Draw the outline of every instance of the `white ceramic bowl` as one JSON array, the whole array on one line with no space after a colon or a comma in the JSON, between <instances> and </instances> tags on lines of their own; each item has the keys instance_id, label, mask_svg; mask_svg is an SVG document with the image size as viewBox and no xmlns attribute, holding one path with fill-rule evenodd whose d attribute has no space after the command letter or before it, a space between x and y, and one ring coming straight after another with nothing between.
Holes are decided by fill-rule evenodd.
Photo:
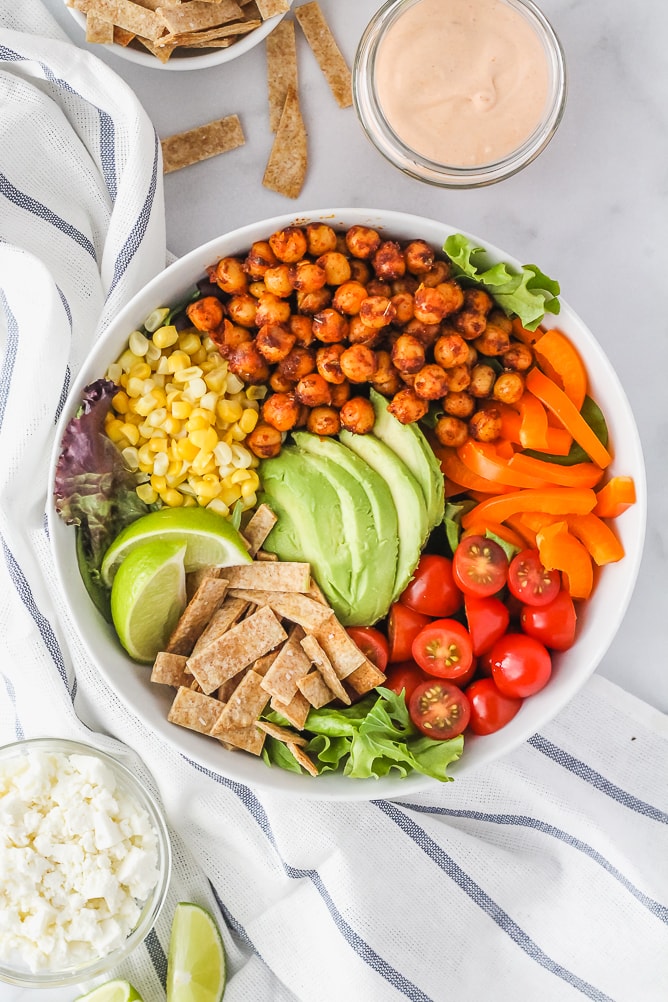
<instances>
[{"instance_id":1,"label":"white ceramic bowl","mask_svg":"<svg viewBox=\"0 0 668 1002\"><path fill-rule=\"evenodd\" d=\"M610 472L634 476L638 502L615 521L626 552L623 561L604 567L594 593L580 614L577 642L568 652L554 656L554 674L547 687L524 703L516 717L500 731L488 736L467 738L462 758L451 769L453 776L461 776L507 754L535 733L560 711L590 677L611 644L629 603L641 561L646 519L646 492L643 456L634 418L620 381L596 339L582 321L563 300L560 315L545 322L561 328L579 349L590 376L590 392L606 416L615 457ZM416 774L402 780L393 778L359 781L328 773L315 779L268 767L252 755L224 750L209 738L167 723L171 691L149 682L149 670L130 661L120 647L110 626L98 614L85 590L76 564L74 531L59 518L51 504L49 514L50 534L58 577L74 623L101 675L143 722L183 754L211 770L251 786L265 787L291 795L323 799L359 800L383 797L399 797L433 785L435 781ZM273 231L287 225L321 221L344 229L354 224L369 225L396 239L423 238L439 249L454 229L440 222L394 211L345 208L310 211L257 222L215 239L187 254L154 279L122 310L84 364L72 388L56 434L51 473L52 482L65 424L76 413L85 385L104 375L108 365L120 354L129 335L154 308L179 302L209 265L226 255L247 251L253 241L267 238ZM476 246L485 246L492 257L521 267L518 260L479 237L467 233Z\"/></svg>"},{"instance_id":2,"label":"white ceramic bowl","mask_svg":"<svg viewBox=\"0 0 668 1002\"><path fill-rule=\"evenodd\" d=\"M128 61L152 69L180 71L202 69L226 63L235 59L249 51L265 39L286 14L280 14L265 21L258 27L226 48L192 49L177 50L166 63L162 63L159 59L142 47L136 46L132 43L127 46L116 44L92 47L107 50ZM85 36L86 28L86 15L66 5L66 9L77 23ZM290 5L294 0L289 0Z\"/></svg>"}]
</instances>

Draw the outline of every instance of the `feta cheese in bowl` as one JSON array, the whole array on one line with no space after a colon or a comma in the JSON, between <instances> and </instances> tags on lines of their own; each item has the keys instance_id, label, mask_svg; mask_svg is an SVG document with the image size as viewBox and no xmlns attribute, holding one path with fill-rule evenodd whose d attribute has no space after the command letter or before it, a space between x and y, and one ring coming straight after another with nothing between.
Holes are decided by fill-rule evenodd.
<instances>
[{"instance_id":1,"label":"feta cheese in bowl","mask_svg":"<svg viewBox=\"0 0 668 1002\"><path fill-rule=\"evenodd\" d=\"M0 747L0 979L16 985L36 987L74 984L103 974L122 961L144 939L156 921L167 891L171 864L170 841L161 808L129 768L113 757L89 745L64 739L38 738Z\"/></svg>"}]
</instances>

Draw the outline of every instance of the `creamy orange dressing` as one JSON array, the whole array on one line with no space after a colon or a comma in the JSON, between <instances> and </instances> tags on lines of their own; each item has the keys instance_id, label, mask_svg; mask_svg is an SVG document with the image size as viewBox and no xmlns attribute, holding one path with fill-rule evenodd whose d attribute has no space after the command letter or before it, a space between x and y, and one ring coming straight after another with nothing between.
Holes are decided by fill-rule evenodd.
<instances>
[{"instance_id":1,"label":"creamy orange dressing","mask_svg":"<svg viewBox=\"0 0 668 1002\"><path fill-rule=\"evenodd\" d=\"M410 149L435 162L456 167L474 167L493 162L514 151L533 131L543 116L549 91L549 69L545 51L538 35L519 12L501 0L422 0L397 18L378 47L375 69L375 84L379 103L391 128Z\"/></svg>"}]
</instances>

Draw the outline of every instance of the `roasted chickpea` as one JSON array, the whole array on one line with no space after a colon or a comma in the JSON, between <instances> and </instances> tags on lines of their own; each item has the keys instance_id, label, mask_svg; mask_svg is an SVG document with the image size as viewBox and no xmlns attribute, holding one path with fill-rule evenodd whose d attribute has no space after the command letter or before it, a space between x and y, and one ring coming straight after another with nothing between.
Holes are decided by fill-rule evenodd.
<instances>
[{"instance_id":1,"label":"roasted chickpea","mask_svg":"<svg viewBox=\"0 0 668 1002\"><path fill-rule=\"evenodd\" d=\"M510 348L510 338L507 332L501 328L488 323L481 335L474 340L474 345L481 354L489 356L497 356L502 355Z\"/></svg>"},{"instance_id":2,"label":"roasted chickpea","mask_svg":"<svg viewBox=\"0 0 668 1002\"><path fill-rule=\"evenodd\" d=\"M286 298L290 296L293 290L290 274L290 266L286 264L279 264L274 267L269 268L265 271L264 278L264 284L267 292L281 298Z\"/></svg>"},{"instance_id":3,"label":"roasted chickpea","mask_svg":"<svg viewBox=\"0 0 668 1002\"><path fill-rule=\"evenodd\" d=\"M254 281L249 284L248 289L249 294L253 296L255 299L259 299L261 295L267 291L264 281L258 280L259 281Z\"/></svg>"},{"instance_id":4,"label":"roasted chickpea","mask_svg":"<svg viewBox=\"0 0 668 1002\"><path fill-rule=\"evenodd\" d=\"M333 228L323 223L310 223L306 227L307 252L315 258L330 251L335 251L337 244L337 235Z\"/></svg>"},{"instance_id":5,"label":"roasted chickpea","mask_svg":"<svg viewBox=\"0 0 668 1002\"><path fill-rule=\"evenodd\" d=\"M487 315L494 305L494 301L490 295L482 289L478 288L467 288L464 293L464 310L470 310Z\"/></svg>"},{"instance_id":6,"label":"roasted chickpea","mask_svg":"<svg viewBox=\"0 0 668 1002\"><path fill-rule=\"evenodd\" d=\"M448 389L453 392L457 392L467 389L471 383L471 371L467 365L462 364L451 367L447 370L448 384Z\"/></svg>"},{"instance_id":7,"label":"roasted chickpea","mask_svg":"<svg viewBox=\"0 0 668 1002\"><path fill-rule=\"evenodd\" d=\"M496 326L506 331L506 333L511 334L512 332L512 321L500 308L492 308L488 315L488 323L492 323Z\"/></svg>"},{"instance_id":8,"label":"roasted chickpea","mask_svg":"<svg viewBox=\"0 0 668 1002\"><path fill-rule=\"evenodd\" d=\"M428 402L418 397L413 388L406 387L394 395L388 406L388 411L394 415L402 424L412 424L424 417L428 410Z\"/></svg>"},{"instance_id":9,"label":"roasted chickpea","mask_svg":"<svg viewBox=\"0 0 668 1002\"><path fill-rule=\"evenodd\" d=\"M326 282L329 285L338 286L351 279L351 267L348 258L343 254L337 251L333 251L323 254L318 258L316 263L325 270Z\"/></svg>"},{"instance_id":10,"label":"roasted chickpea","mask_svg":"<svg viewBox=\"0 0 668 1002\"><path fill-rule=\"evenodd\" d=\"M329 406L320 406L310 409L306 423L307 430L312 433L321 436L333 436L337 435L341 427L339 412L336 408Z\"/></svg>"},{"instance_id":11,"label":"roasted chickpea","mask_svg":"<svg viewBox=\"0 0 668 1002\"><path fill-rule=\"evenodd\" d=\"M416 376L416 373L400 372L399 374L402 384L406 385L412 388L414 384Z\"/></svg>"},{"instance_id":12,"label":"roasted chickpea","mask_svg":"<svg viewBox=\"0 0 668 1002\"><path fill-rule=\"evenodd\" d=\"M372 347L384 339L385 328L373 328L367 325L359 314L350 318L348 329L348 340L350 344L365 344Z\"/></svg>"},{"instance_id":13,"label":"roasted chickpea","mask_svg":"<svg viewBox=\"0 0 668 1002\"><path fill-rule=\"evenodd\" d=\"M302 346L296 345L292 350L278 365L279 370L283 377L290 380L295 383L304 376L315 371L316 367L315 357L315 353L307 348Z\"/></svg>"},{"instance_id":14,"label":"roasted chickpea","mask_svg":"<svg viewBox=\"0 0 668 1002\"><path fill-rule=\"evenodd\" d=\"M187 317L196 329L203 332L208 332L216 330L222 324L224 317L224 311L222 303L214 296L206 296L195 301L189 304L186 309Z\"/></svg>"},{"instance_id":15,"label":"roasted chickpea","mask_svg":"<svg viewBox=\"0 0 668 1002\"><path fill-rule=\"evenodd\" d=\"M332 294L330 289L325 286L319 290L308 292L296 292L298 310L302 313L313 316L330 305L332 298Z\"/></svg>"},{"instance_id":16,"label":"roasted chickpea","mask_svg":"<svg viewBox=\"0 0 668 1002\"><path fill-rule=\"evenodd\" d=\"M342 383L330 385L331 401L331 405L339 409L349 400L352 392L351 384L347 380Z\"/></svg>"},{"instance_id":17,"label":"roasted chickpea","mask_svg":"<svg viewBox=\"0 0 668 1002\"><path fill-rule=\"evenodd\" d=\"M276 393L286 393L294 389L295 382L286 378L279 369L275 369L271 374L269 378L269 387Z\"/></svg>"},{"instance_id":18,"label":"roasted chickpea","mask_svg":"<svg viewBox=\"0 0 668 1002\"><path fill-rule=\"evenodd\" d=\"M314 339L312 318L306 315L298 314L291 314L288 323L289 329L295 336L297 343L303 346L307 346L311 344Z\"/></svg>"},{"instance_id":19,"label":"roasted chickpea","mask_svg":"<svg viewBox=\"0 0 668 1002\"><path fill-rule=\"evenodd\" d=\"M436 362L444 368L450 368L455 365L466 364L468 360L468 344L458 333L442 334L436 341L434 345L434 358Z\"/></svg>"},{"instance_id":20,"label":"roasted chickpea","mask_svg":"<svg viewBox=\"0 0 668 1002\"><path fill-rule=\"evenodd\" d=\"M456 416L447 415L439 417L434 427L434 434L441 445L454 448L458 448L466 442L469 437L469 431L466 423Z\"/></svg>"},{"instance_id":21,"label":"roasted chickpea","mask_svg":"<svg viewBox=\"0 0 668 1002\"><path fill-rule=\"evenodd\" d=\"M415 291L414 300L414 310L415 318L421 322L427 324L439 324L446 314L447 310L447 299L441 292L439 287L433 287L422 286Z\"/></svg>"},{"instance_id":22,"label":"roasted chickpea","mask_svg":"<svg viewBox=\"0 0 668 1002\"><path fill-rule=\"evenodd\" d=\"M227 352L228 368L246 383L257 384L267 382L270 375L270 369L262 355L253 341L249 341L238 345Z\"/></svg>"},{"instance_id":23,"label":"roasted chickpea","mask_svg":"<svg viewBox=\"0 0 668 1002\"><path fill-rule=\"evenodd\" d=\"M251 248L244 262L244 271L253 279L263 278L267 268L274 267L278 262L276 257L269 242L265 241L256 241L251 246Z\"/></svg>"},{"instance_id":24,"label":"roasted chickpea","mask_svg":"<svg viewBox=\"0 0 668 1002\"><path fill-rule=\"evenodd\" d=\"M269 244L275 256L279 261L287 263L295 263L303 258L307 251L307 238L303 229L295 226L289 226L272 234L269 238Z\"/></svg>"},{"instance_id":25,"label":"roasted chickpea","mask_svg":"<svg viewBox=\"0 0 668 1002\"><path fill-rule=\"evenodd\" d=\"M245 327L251 327L255 326L256 317L258 302L249 293L245 292L232 296L227 303L226 307L229 318L236 324Z\"/></svg>"},{"instance_id":26,"label":"roasted chickpea","mask_svg":"<svg viewBox=\"0 0 668 1002\"><path fill-rule=\"evenodd\" d=\"M391 281L402 277L406 271L406 262L399 244L395 241L388 240L381 243L373 255L372 261L374 270L377 277L387 281Z\"/></svg>"},{"instance_id":27,"label":"roasted chickpea","mask_svg":"<svg viewBox=\"0 0 668 1002\"><path fill-rule=\"evenodd\" d=\"M480 409L473 415L469 421L469 434L478 441L487 442L492 442L499 438L501 434L502 421L500 412L497 407L487 406Z\"/></svg>"},{"instance_id":28,"label":"roasted chickpea","mask_svg":"<svg viewBox=\"0 0 668 1002\"><path fill-rule=\"evenodd\" d=\"M360 225L352 225L345 234L345 239L348 250L353 257L363 259L370 259L382 242L379 234L371 228Z\"/></svg>"},{"instance_id":29,"label":"roasted chickpea","mask_svg":"<svg viewBox=\"0 0 668 1002\"><path fill-rule=\"evenodd\" d=\"M299 419L301 407L292 392L285 393L274 393L265 400L262 406L262 419L268 424L282 432L288 431L294 427Z\"/></svg>"},{"instance_id":30,"label":"roasted chickpea","mask_svg":"<svg viewBox=\"0 0 668 1002\"><path fill-rule=\"evenodd\" d=\"M448 280L451 274L451 268L448 262L442 259L436 259L433 265L426 274L422 275L422 283L427 286L434 287Z\"/></svg>"},{"instance_id":31,"label":"roasted chickpea","mask_svg":"<svg viewBox=\"0 0 668 1002\"><path fill-rule=\"evenodd\" d=\"M327 308L314 316L312 320L312 329L314 336L318 341L329 344L337 343L346 339L348 334L348 322L344 316L334 308Z\"/></svg>"},{"instance_id":32,"label":"roasted chickpea","mask_svg":"<svg viewBox=\"0 0 668 1002\"><path fill-rule=\"evenodd\" d=\"M216 266L214 280L223 291L231 295L245 291L248 281L243 268L243 263L239 258L228 256L220 260Z\"/></svg>"},{"instance_id":33,"label":"roasted chickpea","mask_svg":"<svg viewBox=\"0 0 668 1002\"><path fill-rule=\"evenodd\" d=\"M367 293L368 297L375 296L381 296L389 299L392 294L392 288L391 283L372 278L366 285Z\"/></svg>"},{"instance_id":34,"label":"roasted chickpea","mask_svg":"<svg viewBox=\"0 0 668 1002\"><path fill-rule=\"evenodd\" d=\"M346 377L341 369L340 360L341 356L346 349L343 344L328 344L316 350L316 361L317 371L330 383L339 384L344 382Z\"/></svg>"},{"instance_id":35,"label":"roasted chickpea","mask_svg":"<svg viewBox=\"0 0 668 1002\"><path fill-rule=\"evenodd\" d=\"M323 288L326 283L326 274L325 269L316 263L308 261L301 261L291 267L291 279L293 288L299 292L310 293L316 292Z\"/></svg>"},{"instance_id":36,"label":"roasted chickpea","mask_svg":"<svg viewBox=\"0 0 668 1002\"><path fill-rule=\"evenodd\" d=\"M330 405L331 401L331 397L330 384L317 372L311 372L300 379L295 388L295 396L298 402L306 406L311 408L323 405Z\"/></svg>"},{"instance_id":37,"label":"roasted chickpea","mask_svg":"<svg viewBox=\"0 0 668 1002\"><path fill-rule=\"evenodd\" d=\"M414 275L423 275L429 272L433 266L435 258L434 250L425 240L414 240L407 244L404 250L404 254L407 270Z\"/></svg>"},{"instance_id":38,"label":"roasted chickpea","mask_svg":"<svg viewBox=\"0 0 668 1002\"><path fill-rule=\"evenodd\" d=\"M465 339L472 340L480 336L485 330L487 323L485 314L477 311L463 309L453 315L448 319L451 324Z\"/></svg>"},{"instance_id":39,"label":"roasted chickpea","mask_svg":"<svg viewBox=\"0 0 668 1002\"><path fill-rule=\"evenodd\" d=\"M252 340L252 334L249 329L234 325L229 320L225 319L219 328L214 331L208 332L208 335L214 343L219 349L224 358L228 350L244 342Z\"/></svg>"},{"instance_id":40,"label":"roasted chickpea","mask_svg":"<svg viewBox=\"0 0 668 1002\"><path fill-rule=\"evenodd\" d=\"M460 391L448 391L442 399L442 405L446 414L463 419L468 419L473 413L475 409L475 399L468 392Z\"/></svg>"},{"instance_id":41,"label":"roasted chickpea","mask_svg":"<svg viewBox=\"0 0 668 1002\"><path fill-rule=\"evenodd\" d=\"M289 302L276 296L266 291L258 300L255 321L255 326L260 327L268 323L272 323L276 324L288 322L291 314L290 306Z\"/></svg>"},{"instance_id":42,"label":"roasted chickpea","mask_svg":"<svg viewBox=\"0 0 668 1002\"><path fill-rule=\"evenodd\" d=\"M413 382L413 388L417 396L426 400L434 400L442 398L448 390L448 375L442 367L437 364L431 363L426 365L415 374L415 378Z\"/></svg>"},{"instance_id":43,"label":"roasted chickpea","mask_svg":"<svg viewBox=\"0 0 668 1002\"><path fill-rule=\"evenodd\" d=\"M394 365L401 373L416 373L425 365L425 349L421 341L413 335L404 333L399 336L392 347L391 357Z\"/></svg>"},{"instance_id":44,"label":"roasted chickpea","mask_svg":"<svg viewBox=\"0 0 668 1002\"><path fill-rule=\"evenodd\" d=\"M366 287L353 279L339 286L334 293L332 303L335 309L344 314L351 316L358 314L362 303L366 296Z\"/></svg>"},{"instance_id":45,"label":"roasted chickpea","mask_svg":"<svg viewBox=\"0 0 668 1002\"><path fill-rule=\"evenodd\" d=\"M282 445L282 433L272 426L264 422L259 422L250 434L245 438L245 443L254 454L259 458L272 458L276 456L280 453Z\"/></svg>"},{"instance_id":46,"label":"roasted chickpea","mask_svg":"<svg viewBox=\"0 0 668 1002\"><path fill-rule=\"evenodd\" d=\"M418 339L426 350L433 347L439 335L441 328L439 324L424 324L415 317L407 323L403 329L403 334L409 334Z\"/></svg>"},{"instance_id":47,"label":"roasted chickpea","mask_svg":"<svg viewBox=\"0 0 668 1002\"><path fill-rule=\"evenodd\" d=\"M366 261L359 259L353 258L349 260L351 272L351 280L358 282L366 287L372 277L372 271L370 266Z\"/></svg>"},{"instance_id":48,"label":"roasted chickpea","mask_svg":"<svg viewBox=\"0 0 668 1002\"><path fill-rule=\"evenodd\" d=\"M407 274L404 276L391 282L392 292L395 295L406 292L413 295L419 287L421 283L415 276Z\"/></svg>"},{"instance_id":49,"label":"roasted chickpea","mask_svg":"<svg viewBox=\"0 0 668 1002\"><path fill-rule=\"evenodd\" d=\"M406 291L393 294L391 301L395 311L394 318L392 322L394 326L402 327L409 323L414 317L414 299L412 294Z\"/></svg>"},{"instance_id":50,"label":"roasted chickpea","mask_svg":"<svg viewBox=\"0 0 668 1002\"><path fill-rule=\"evenodd\" d=\"M478 363L472 368L470 373L471 377L468 392L473 396L477 398L485 398L490 396L496 377L496 371L490 366L483 363Z\"/></svg>"},{"instance_id":51,"label":"roasted chickpea","mask_svg":"<svg viewBox=\"0 0 668 1002\"><path fill-rule=\"evenodd\" d=\"M343 232L337 232L336 237L336 251L348 257L348 249L346 239L346 234Z\"/></svg>"},{"instance_id":52,"label":"roasted chickpea","mask_svg":"<svg viewBox=\"0 0 668 1002\"><path fill-rule=\"evenodd\" d=\"M444 282L439 283L436 287L443 297L446 305L445 315L453 313L461 309L464 303L464 293L459 283L452 279Z\"/></svg>"},{"instance_id":53,"label":"roasted chickpea","mask_svg":"<svg viewBox=\"0 0 668 1002\"><path fill-rule=\"evenodd\" d=\"M374 388L385 396L392 396L402 388L402 381L398 372L392 363L390 353L384 350L376 351L376 360L377 366L371 382Z\"/></svg>"},{"instance_id":54,"label":"roasted chickpea","mask_svg":"<svg viewBox=\"0 0 668 1002\"><path fill-rule=\"evenodd\" d=\"M530 346L516 341L512 341L507 351L503 352L502 359L503 367L519 372L526 372L532 366L534 359L534 355Z\"/></svg>"},{"instance_id":55,"label":"roasted chickpea","mask_svg":"<svg viewBox=\"0 0 668 1002\"><path fill-rule=\"evenodd\" d=\"M467 342L468 351L468 355L465 364L467 364L470 369L477 364L479 356L477 350L471 342Z\"/></svg>"},{"instance_id":56,"label":"roasted chickpea","mask_svg":"<svg viewBox=\"0 0 668 1002\"><path fill-rule=\"evenodd\" d=\"M499 375L495 381L492 393L494 399L507 404L512 404L518 402L524 393L525 383L523 376L517 372L504 372Z\"/></svg>"},{"instance_id":57,"label":"roasted chickpea","mask_svg":"<svg viewBox=\"0 0 668 1002\"><path fill-rule=\"evenodd\" d=\"M381 329L391 323L397 313L390 299L381 295L368 295L361 303L359 311L359 317L364 324L374 329Z\"/></svg>"},{"instance_id":58,"label":"roasted chickpea","mask_svg":"<svg viewBox=\"0 0 668 1002\"><path fill-rule=\"evenodd\" d=\"M373 429L375 421L375 412L372 404L367 398L357 396L350 399L341 407L339 414L342 427L355 434L367 434Z\"/></svg>"},{"instance_id":59,"label":"roasted chickpea","mask_svg":"<svg viewBox=\"0 0 668 1002\"><path fill-rule=\"evenodd\" d=\"M340 357L339 362L342 373L350 382L358 384L368 382L372 379L377 367L376 355L372 349L363 344L354 344L344 350Z\"/></svg>"},{"instance_id":60,"label":"roasted chickpea","mask_svg":"<svg viewBox=\"0 0 668 1002\"><path fill-rule=\"evenodd\" d=\"M278 363L288 355L294 346L295 342L295 336L285 324L266 323L260 328L255 337L255 342L263 357L270 363Z\"/></svg>"}]
</instances>

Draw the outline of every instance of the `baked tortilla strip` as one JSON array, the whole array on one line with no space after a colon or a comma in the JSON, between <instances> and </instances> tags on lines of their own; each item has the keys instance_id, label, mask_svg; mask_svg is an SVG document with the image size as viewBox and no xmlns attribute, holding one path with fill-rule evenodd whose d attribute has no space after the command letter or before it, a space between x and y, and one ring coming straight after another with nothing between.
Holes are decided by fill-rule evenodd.
<instances>
[{"instance_id":1,"label":"baked tortilla strip","mask_svg":"<svg viewBox=\"0 0 668 1002\"><path fill-rule=\"evenodd\" d=\"M163 169L166 174L244 145L245 139L238 115L231 115L185 132L171 136L161 141L163 157Z\"/></svg>"},{"instance_id":2,"label":"baked tortilla strip","mask_svg":"<svg viewBox=\"0 0 668 1002\"><path fill-rule=\"evenodd\" d=\"M100 17L125 30L142 37L154 41L164 33L164 24L157 14L130 0L68 0L68 5L81 12L87 14L92 11Z\"/></svg>"},{"instance_id":3,"label":"baked tortilla strip","mask_svg":"<svg viewBox=\"0 0 668 1002\"><path fill-rule=\"evenodd\" d=\"M295 15L338 104L342 109L352 106L352 80L350 70L335 40L318 3L310 2L296 8Z\"/></svg>"},{"instance_id":4,"label":"baked tortilla strip","mask_svg":"<svg viewBox=\"0 0 668 1002\"><path fill-rule=\"evenodd\" d=\"M280 644L288 637L277 617L268 606L264 606L254 613L235 625L220 637L210 643L188 659L187 668L194 676L205 693L209 694L219 687L222 683Z\"/></svg>"},{"instance_id":5,"label":"baked tortilla strip","mask_svg":"<svg viewBox=\"0 0 668 1002\"><path fill-rule=\"evenodd\" d=\"M262 182L265 187L289 198L297 198L301 192L305 180L308 162L307 135L300 108L298 95L295 87L289 86L283 110Z\"/></svg>"},{"instance_id":6,"label":"baked tortilla strip","mask_svg":"<svg viewBox=\"0 0 668 1002\"><path fill-rule=\"evenodd\" d=\"M268 87L269 123L271 132L275 133L278 128L290 85L298 92L298 71L295 28L293 19L284 18L269 35L266 40L266 52Z\"/></svg>"}]
</instances>

